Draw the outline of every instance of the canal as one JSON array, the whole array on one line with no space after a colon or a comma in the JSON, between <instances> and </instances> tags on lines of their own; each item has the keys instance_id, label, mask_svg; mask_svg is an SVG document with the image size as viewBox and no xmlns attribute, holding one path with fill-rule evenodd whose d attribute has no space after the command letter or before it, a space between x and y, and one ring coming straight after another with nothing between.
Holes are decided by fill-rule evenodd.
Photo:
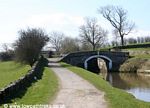
<instances>
[{"instance_id":1,"label":"canal","mask_svg":"<svg viewBox=\"0 0 150 108\"><path fill-rule=\"evenodd\" d=\"M140 73L127 73L123 72L125 73L113 72L107 72L108 67L106 66L108 66L107 62L100 58L94 58L96 59L92 59L88 61L88 68L89 66L88 70L97 74L101 74L105 80L106 80L114 87L125 90L126 92L130 93L136 97L137 99L142 100L148 102L150 102L150 74Z\"/></svg>"},{"instance_id":2,"label":"canal","mask_svg":"<svg viewBox=\"0 0 150 108\"><path fill-rule=\"evenodd\" d=\"M108 74L104 73L106 74L102 74L105 79L114 87L125 90L127 92L132 94L138 99L148 102L150 102L150 74L146 74L140 73L142 74L130 73L106 73Z\"/></svg>"}]
</instances>

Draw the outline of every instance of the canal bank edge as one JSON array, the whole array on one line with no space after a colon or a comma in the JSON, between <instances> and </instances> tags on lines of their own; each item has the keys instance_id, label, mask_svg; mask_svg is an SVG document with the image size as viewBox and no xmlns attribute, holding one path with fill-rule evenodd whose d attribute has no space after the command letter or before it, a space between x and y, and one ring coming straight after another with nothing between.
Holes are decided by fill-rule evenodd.
<instances>
[{"instance_id":1,"label":"canal bank edge","mask_svg":"<svg viewBox=\"0 0 150 108\"><path fill-rule=\"evenodd\" d=\"M119 72L130 72L145 73L149 73L150 75L150 59L138 58L131 58L129 59L122 64L119 69Z\"/></svg>"}]
</instances>

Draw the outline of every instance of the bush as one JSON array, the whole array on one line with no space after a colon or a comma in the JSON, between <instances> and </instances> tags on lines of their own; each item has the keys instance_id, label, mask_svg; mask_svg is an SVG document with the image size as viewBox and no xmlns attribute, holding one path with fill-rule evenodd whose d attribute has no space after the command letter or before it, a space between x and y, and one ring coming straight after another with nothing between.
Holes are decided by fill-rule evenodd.
<instances>
[{"instance_id":1,"label":"bush","mask_svg":"<svg viewBox=\"0 0 150 108\"><path fill-rule=\"evenodd\" d=\"M15 50L16 60L23 63L29 64L31 67L34 63L38 58L41 51L41 50L48 41L49 40L48 35L46 35L44 31L42 29L38 29L34 28L30 29L29 28L26 30L20 30L19 33L20 36L18 40L16 41L15 46Z\"/></svg>"}]
</instances>

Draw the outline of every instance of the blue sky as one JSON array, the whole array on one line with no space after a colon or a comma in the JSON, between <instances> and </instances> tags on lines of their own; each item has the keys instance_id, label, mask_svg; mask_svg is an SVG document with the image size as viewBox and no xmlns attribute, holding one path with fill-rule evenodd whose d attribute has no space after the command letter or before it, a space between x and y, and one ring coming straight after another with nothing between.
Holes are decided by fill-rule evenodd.
<instances>
[{"instance_id":1,"label":"blue sky","mask_svg":"<svg viewBox=\"0 0 150 108\"><path fill-rule=\"evenodd\" d=\"M135 36L150 35L150 12L149 14L150 8L150 0L0 0L0 44L5 43L13 43L17 38L18 37L18 33L17 33L20 29L24 29L28 27L39 27L43 28L49 33L52 31L59 31L63 32L67 35L71 36L76 37L78 36L79 26L83 24L84 20L82 20L86 17L97 17L101 26L107 29L111 34L111 25L98 13L97 9L102 6L111 5L117 5L121 6L128 11L128 15L130 20L134 21L136 25L136 27L134 31L131 36Z\"/></svg>"}]
</instances>

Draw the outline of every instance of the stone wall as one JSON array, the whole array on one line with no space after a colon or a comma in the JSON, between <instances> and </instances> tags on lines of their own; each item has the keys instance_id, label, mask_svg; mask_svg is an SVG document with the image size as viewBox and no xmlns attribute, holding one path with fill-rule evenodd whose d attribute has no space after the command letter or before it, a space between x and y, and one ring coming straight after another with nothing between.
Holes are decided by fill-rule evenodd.
<instances>
[{"instance_id":1,"label":"stone wall","mask_svg":"<svg viewBox=\"0 0 150 108\"><path fill-rule=\"evenodd\" d=\"M26 88L29 87L32 83L36 81L36 80L41 78L42 74L43 71L42 71L44 67L43 64L43 60L46 59L42 57L38 60L40 61L35 62L35 63L32 68L26 75L15 81L10 83L9 85L0 90L0 104L3 104L8 102L13 98L15 98L15 95L22 90L28 89Z\"/></svg>"}]
</instances>

